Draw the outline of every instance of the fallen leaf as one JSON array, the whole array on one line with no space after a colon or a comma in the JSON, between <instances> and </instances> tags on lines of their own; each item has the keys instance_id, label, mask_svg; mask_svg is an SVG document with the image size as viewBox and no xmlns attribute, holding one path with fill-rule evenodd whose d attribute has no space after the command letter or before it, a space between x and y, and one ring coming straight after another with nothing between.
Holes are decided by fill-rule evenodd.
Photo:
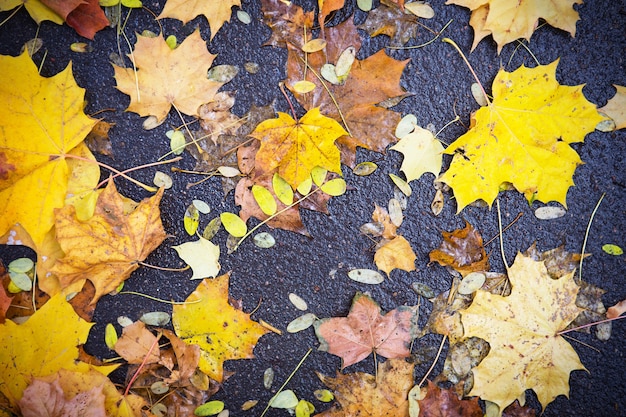
<instances>
[{"instance_id":1,"label":"fallen leaf","mask_svg":"<svg viewBox=\"0 0 626 417\"><path fill-rule=\"evenodd\" d=\"M557 333L568 325L582 310L574 304L579 288L573 280L574 271L557 279L552 279L543 263L518 254L508 273L512 288L510 296L505 297L478 290L470 307L461 312L465 337L480 337L490 344L489 355L473 370L474 384L469 396L477 396L497 404L501 411L528 389L533 389L544 408L559 395L569 396L569 373L574 370L586 370L573 348Z\"/></svg>"},{"instance_id":2,"label":"fallen leaf","mask_svg":"<svg viewBox=\"0 0 626 417\"><path fill-rule=\"evenodd\" d=\"M455 230L452 232L442 232L444 240L439 248L430 252L430 262L437 262L443 266L449 266L453 268L464 276L472 272L489 271L489 261L483 245L483 239L479 232L471 225L466 221L465 228Z\"/></svg>"},{"instance_id":3,"label":"fallen leaf","mask_svg":"<svg viewBox=\"0 0 626 417\"><path fill-rule=\"evenodd\" d=\"M64 17L48 6L39 0L4 0L0 2L0 11L5 11L13 9L19 6L24 6L33 20L38 24L45 20L53 22L60 25L64 23ZM70 0L66 2L56 2L60 8L58 11L66 16L73 9L83 1L81 0Z\"/></svg>"},{"instance_id":4,"label":"fallen leaf","mask_svg":"<svg viewBox=\"0 0 626 417\"><path fill-rule=\"evenodd\" d=\"M401 269L408 272L416 270L415 265L416 256L409 242L402 236L397 236L377 249L374 258L374 262L379 269L387 273L388 277L393 269Z\"/></svg>"},{"instance_id":5,"label":"fallen leaf","mask_svg":"<svg viewBox=\"0 0 626 417\"><path fill-rule=\"evenodd\" d=\"M407 13L396 4L390 1L381 0L381 4L375 9L369 12L366 20L363 24L359 25L359 29L363 29L372 37L380 35L388 35L391 39L389 43L392 46L401 46L406 44L411 38L415 37L418 26L418 17L410 13Z\"/></svg>"},{"instance_id":6,"label":"fallen leaf","mask_svg":"<svg viewBox=\"0 0 626 417\"><path fill-rule=\"evenodd\" d=\"M204 15L207 19L211 30L211 41L223 24L231 19L231 7L242 5L240 0L210 0L199 2L191 2L184 0L167 0L163 9L157 19L170 18L180 20L185 24L200 15Z\"/></svg>"},{"instance_id":7,"label":"fallen leaf","mask_svg":"<svg viewBox=\"0 0 626 417\"><path fill-rule=\"evenodd\" d=\"M208 52L206 43L201 37L199 30L196 30L174 49L169 48L162 35L155 37L137 36L133 57L137 71L130 68L124 68L113 64L118 89L132 98L127 110L143 116L155 116L158 123L164 120L173 105L181 113L197 116L199 107L213 100L218 90L223 84L198 75L207 73L216 56Z\"/></svg>"},{"instance_id":8,"label":"fallen leaf","mask_svg":"<svg viewBox=\"0 0 626 417\"><path fill-rule=\"evenodd\" d=\"M432 381L428 381L427 391L426 395L422 400L418 400L420 407L419 417L481 417L484 415L477 398L465 400L460 400L456 393L451 388L447 389L442 389Z\"/></svg>"},{"instance_id":9,"label":"fallen leaf","mask_svg":"<svg viewBox=\"0 0 626 417\"><path fill-rule=\"evenodd\" d=\"M176 250L179 256L192 268L193 272L191 279L196 279L211 278L217 276L221 267L219 261L220 250L219 246L206 239L199 237L198 241L187 242L177 246L171 247Z\"/></svg>"},{"instance_id":10,"label":"fallen leaf","mask_svg":"<svg viewBox=\"0 0 626 417\"><path fill-rule=\"evenodd\" d=\"M626 128L626 86L614 85L617 91L615 95L609 100L605 106L599 109L599 111L605 114L612 119L615 123L615 129L621 129Z\"/></svg>"},{"instance_id":11,"label":"fallen leaf","mask_svg":"<svg viewBox=\"0 0 626 417\"><path fill-rule=\"evenodd\" d=\"M83 0L77 7L73 9L65 19L66 23L76 31L80 35L86 38L94 40L95 33L109 26L109 21L104 13L103 9L100 7L99 0ZM55 3L65 3L65 1L55 1Z\"/></svg>"},{"instance_id":12,"label":"fallen leaf","mask_svg":"<svg viewBox=\"0 0 626 417\"><path fill-rule=\"evenodd\" d=\"M346 374L338 372L335 378L318 374L319 379L327 386L334 391L335 398L341 407L335 406L322 413L316 415L316 417L409 417L409 410L408 393L414 383L413 378L414 364L409 363L402 359L390 359L382 363L378 363L377 376L361 372Z\"/></svg>"},{"instance_id":13,"label":"fallen leaf","mask_svg":"<svg viewBox=\"0 0 626 417\"><path fill-rule=\"evenodd\" d=\"M12 304L13 297L9 297L5 289L4 285L0 285L0 324L4 323L6 315L7 310L11 307L11 302ZM0 282L8 280L8 275L4 265L0 261Z\"/></svg>"},{"instance_id":14,"label":"fallen leaf","mask_svg":"<svg viewBox=\"0 0 626 417\"><path fill-rule=\"evenodd\" d=\"M257 174L264 173L271 173L275 171L295 189L301 183L310 176L313 168L318 166L341 175L340 158L340 153L335 144L336 139L348 133L336 121L321 114L318 108L312 108L297 122L286 113L278 112L278 118L262 121L250 135L259 140L261 144L255 159L255 167Z\"/></svg>"},{"instance_id":15,"label":"fallen leaf","mask_svg":"<svg viewBox=\"0 0 626 417\"><path fill-rule=\"evenodd\" d=\"M137 321L132 324L123 328L122 335L118 340L114 347L116 352L129 363L134 364L140 364L144 362L147 364L159 362L160 357L158 344L154 345L158 338L152 332L147 329L145 324L141 321Z\"/></svg>"},{"instance_id":16,"label":"fallen leaf","mask_svg":"<svg viewBox=\"0 0 626 417\"><path fill-rule=\"evenodd\" d=\"M59 278L62 289L79 280L87 278L94 284L96 291L92 304L96 302L101 296L112 291L132 273L139 265L166 237L160 218L159 203L163 193L162 189L152 197L144 200L130 213L125 211L123 198L118 192L112 180L98 198L95 213L92 218L85 221L77 220L75 207L66 206L56 211L56 237L66 257L58 259L50 271Z\"/></svg>"},{"instance_id":17,"label":"fallen leaf","mask_svg":"<svg viewBox=\"0 0 626 417\"><path fill-rule=\"evenodd\" d=\"M102 155L113 156L113 152L109 136L109 130L115 125L102 120L97 122L85 139L85 143L92 152L96 152Z\"/></svg>"},{"instance_id":18,"label":"fallen leaf","mask_svg":"<svg viewBox=\"0 0 626 417\"><path fill-rule=\"evenodd\" d=\"M24 390L24 395L18 404L23 417L39 417L43 415L51 417L106 417L105 406L105 396L102 391L102 387L94 387L89 390L81 392L75 396L67 399L57 378L50 383L35 378L32 383Z\"/></svg>"},{"instance_id":19,"label":"fallen leaf","mask_svg":"<svg viewBox=\"0 0 626 417\"><path fill-rule=\"evenodd\" d=\"M625 312L626 312L626 300L623 300L612 306L608 308L606 315L608 319L613 319L620 316Z\"/></svg>"},{"instance_id":20,"label":"fallen leaf","mask_svg":"<svg viewBox=\"0 0 626 417\"><path fill-rule=\"evenodd\" d=\"M426 172L432 173L437 177L441 171L442 161L442 156L444 149L440 141L435 138L431 132L416 125L414 131L405 136L396 144L390 148L404 155L401 169L404 173L408 182L418 179Z\"/></svg>"},{"instance_id":21,"label":"fallen leaf","mask_svg":"<svg viewBox=\"0 0 626 417\"><path fill-rule=\"evenodd\" d=\"M367 295L359 292L354 297L350 311L347 317L321 319L315 323L315 330L320 343L319 350L326 351L342 358L342 369L366 358L372 353L388 358L404 358L410 355L409 346L411 341L416 337L417 331L416 311L409 307L402 306L389 312L383 316L379 306L374 300Z\"/></svg>"},{"instance_id":22,"label":"fallen leaf","mask_svg":"<svg viewBox=\"0 0 626 417\"><path fill-rule=\"evenodd\" d=\"M527 404L523 406L520 405L518 399L502 411L502 417L536 417L536 410Z\"/></svg>"},{"instance_id":23,"label":"fallen leaf","mask_svg":"<svg viewBox=\"0 0 626 417\"><path fill-rule=\"evenodd\" d=\"M498 46L498 54L504 45L520 38L524 38L529 41L538 24L539 19L543 19L552 26L566 31L575 37L576 23L579 19L578 12L573 8L573 4L581 4L583 0L563 0L548 2L537 0L515 3L499 0L448 0L445 4L454 4L469 8L473 12L470 21L475 33L472 51L481 40L491 34Z\"/></svg>"},{"instance_id":24,"label":"fallen leaf","mask_svg":"<svg viewBox=\"0 0 626 417\"><path fill-rule=\"evenodd\" d=\"M450 168L438 179L453 188L457 204L457 213L474 200L481 199L491 205L499 192L501 184L510 183L531 202L537 200L544 202L557 201L566 207L566 194L573 182L572 177L577 165L582 163L580 157L568 144L583 141L586 134L593 131L602 118L593 104L587 101L582 93L582 86L565 86L558 83L555 77L558 60L546 66L540 65L534 68L521 67L510 74L500 69L493 83L493 101L489 106L480 108L472 117L472 128L448 147L445 152L454 155Z\"/></svg>"},{"instance_id":25,"label":"fallen leaf","mask_svg":"<svg viewBox=\"0 0 626 417\"><path fill-rule=\"evenodd\" d=\"M61 293L51 298L24 323L19 326L9 319L0 325L0 332L3 336L0 340L0 361L3 365L3 371L0 375L0 392L5 395L14 410L17 406L32 378L53 374L61 369L80 372L87 372L91 369L95 369L106 375L118 366L94 367L78 360L79 354L78 345L85 343L92 324L86 322L78 316Z\"/></svg>"},{"instance_id":26,"label":"fallen leaf","mask_svg":"<svg viewBox=\"0 0 626 417\"><path fill-rule=\"evenodd\" d=\"M201 350L199 365L200 370L216 381L222 382L224 378L224 372L223 365L226 360L253 358L253 349L259 338L269 331L250 319L250 315L238 309L232 307L228 302L229 273L213 279L206 279L200 282L197 288L186 300L187 304L173 305L172 321L176 334L186 343L200 346Z\"/></svg>"},{"instance_id":27,"label":"fallen leaf","mask_svg":"<svg viewBox=\"0 0 626 417\"><path fill-rule=\"evenodd\" d=\"M32 238L36 247L41 245L54 223L54 209L64 206L70 172L68 164L72 150L79 145L97 121L85 115L83 111L84 89L77 86L72 74L71 63L63 71L50 78L41 77L36 66L25 52L18 57L0 56L0 65L3 69L3 82L0 88L0 99L13 111L0 113L0 180L0 213L0 236L6 233L18 222Z\"/></svg>"}]
</instances>

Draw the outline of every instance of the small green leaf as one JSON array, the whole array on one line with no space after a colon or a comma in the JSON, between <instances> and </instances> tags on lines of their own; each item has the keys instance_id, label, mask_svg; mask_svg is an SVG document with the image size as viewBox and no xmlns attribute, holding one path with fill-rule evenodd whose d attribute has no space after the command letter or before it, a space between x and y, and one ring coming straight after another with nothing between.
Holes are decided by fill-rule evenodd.
<instances>
[{"instance_id":1,"label":"small green leaf","mask_svg":"<svg viewBox=\"0 0 626 417\"><path fill-rule=\"evenodd\" d=\"M320 72L323 78L327 81L334 85L340 85L341 83L338 78L335 71L335 66L332 64L328 63L326 64L325 64L321 67Z\"/></svg>"},{"instance_id":2,"label":"small green leaf","mask_svg":"<svg viewBox=\"0 0 626 417\"><path fill-rule=\"evenodd\" d=\"M139 320L148 325L157 326L165 326L170 322L171 318L169 313L164 312L160 312L149 312L142 315Z\"/></svg>"},{"instance_id":3,"label":"small green leaf","mask_svg":"<svg viewBox=\"0 0 626 417\"><path fill-rule=\"evenodd\" d=\"M274 408L288 409L292 409L296 407L298 403L298 399L292 390L286 390L279 393L272 398L270 402L270 406Z\"/></svg>"},{"instance_id":4,"label":"small green leaf","mask_svg":"<svg viewBox=\"0 0 626 417\"><path fill-rule=\"evenodd\" d=\"M9 271L19 273L26 273L30 271L34 268L34 262L29 258L18 258L9 263L8 268Z\"/></svg>"},{"instance_id":5,"label":"small green leaf","mask_svg":"<svg viewBox=\"0 0 626 417\"><path fill-rule=\"evenodd\" d=\"M272 186L277 198L284 204L288 206L293 203L294 195L293 191L291 187L288 182L284 179L277 173L275 173L272 180Z\"/></svg>"},{"instance_id":6,"label":"small green leaf","mask_svg":"<svg viewBox=\"0 0 626 417\"><path fill-rule=\"evenodd\" d=\"M190 204L187 209L184 216L184 227L187 233L191 236L195 234L199 225L199 220L200 214L197 208L192 204Z\"/></svg>"},{"instance_id":7,"label":"small green leaf","mask_svg":"<svg viewBox=\"0 0 626 417\"><path fill-rule=\"evenodd\" d=\"M139 8L143 7L142 2L139 0L121 0L122 5L129 8Z\"/></svg>"},{"instance_id":8,"label":"small green leaf","mask_svg":"<svg viewBox=\"0 0 626 417\"><path fill-rule=\"evenodd\" d=\"M234 167L225 166L221 166L217 168L217 171L223 176L227 178L230 178L235 177L241 175L241 173L238 169Z\"/></svg>"},{"instance_id":9,"label":"small green leaf","mask_svg":"<svg viewBox=\"0 0 626 417\"><path fill-rule=\"evenodd\" d=\"M413 284L412 282L412 288L417 294L422 296L428 299L434 298L435 296L435 292L428 285L421 283L414 282Z\"/></svg>"},{"instance_id":10,"label":"small green leaf","mask_svg":"<svg viewBox=\"0 0 626 417\"><path fill-rule=\"evenodd\" d=\"M356 50L352 45L343 51L339 57L335 66L335 70L337 77L340 82L344 82L348 76L355 59Z\"/></svg>"},{"instance_id":11,"label":"small green leaf","mask_svg":"<svg viewBox=\"0 0 626 417\"><path fill-rule=\"evenodd\" d=\"M268 189L260 185L256 184L252 186L252 193L255 200L261 209L266 215L270 216L276 213L277 209L277 204L274 197Z\"/></svg>"},{"instance_id":12,"label":"small green leaf","mask_svg":"<svg viewBox=\"0 0 626 417\"><path fill-rule=\"evenodd\" d=\"M368 161L357 164L353 170L353 173L358 176L365 176L369 175L375 171L378 167L374 162L371 162Z\"/></svg>"},{"instance_id":13,"label":"small green leaf","mask_svg":"<svg viewBox=\"0 0 626 417\"><path fill-rule=\"evenodd\" d=\"M225 212L220 214L220 219L222 224L228 233L233 236L237 238L243 237L247 233L247 228L246 224L240 217L235 214L229 212Z\"/></svg>"},{"instance_id":14,"label":"small green leaf","mask_svg":"<svg viewBox=\"0 0 626 417\"><path fill-rule=\"evenodd\" d=\"M201 200L195 199L192 202L192 203L200 213L204 214L208 214L210 211L210 206L205 202Z\"/></svg>"},{"instance_id":15,"label":"small green leaf","mask_svg":"<svg viewBox=\"0 0 626 417\"><path fill-rule=\"evenodd\" d=\"M163 395L169 391L169 385L164 382L164 381L160 380L155 382L150 386L150 390L155 394L159 395Z\"/></svg>"},{"instance_id":16,"label":"small green leaf","mask_svg":"<svg viewBox=\"0 0 626 417\"><path fill-rule=\"evenodd\" d=\"M199 416L208 416L215 415L221 412L224 408L224 402L215 400L203 404L198 407L194 410L194 415Z\"/></svg>"},{"instance_id":17,"label":"small green leaf","mask_svg":"<svg viewBox=\"0 0 626 417\"><path fill-rule=\"evenodd\" d=\"M359 9L365 12L369 12L372 8L373 4L373 1L371 0L357 0L357 5Z\"/></svg>"},{"instance_id":18,"label":"small green leaf","mask_svg":"<svg viewBox=\"0 0 626 417\"><path fill-rule=\"evenodd\" d=\"M623 254L624 253L622 248L616 245L612 244L606 244L602 246L603 251L607 253L608 254L618 256Z\"/></svg>"},{"instance_id":19,"label":"small green leaf","mask_svg":"<svg viewBox=\"0 0 626 417\"><path fill-rule=\"evenodd\" d=\"M113 350L118 339L118 336L115 328L112 323L108 323L105 328L105 343L109 349Z\"/></svg>"},{"instance_id":20,"label":"small green leaf","mask_svg":"<svg viewBox=\"0 0 626 417\"><path fill-rule=\"evenodd\" d=\"M406 114L400 121L397 126L395 130L395 136L400 139L414 131L417 124L417 117L412 114Z\"/></svg>"},{"instance_id":21,"label":"small green leaf","mask_svg":"<svg viewBox=\"0 0 626 417\"><path fill-rule=\"evenodd\" d=\"M263 381L265 389L270 389L272 385L274 377L274 372L272 368L270 367L271 368L267 368L264 372Z\"/></svg>"},{"instance_id":22,"label":"small green leaf","mask_svg":"<svg viewBox=\"0 0 626 417\"><path fill-rule=\"evenodd\" d=\"M376 271L367 269L355 269L348 272L348 277L354 281L366 284L370 284L374 285L382 283L384 279L383 275Z\"/></svg>"},{"instance_id":23,"label":"small green leaf","mask_svg":"<svg viewBox=\"0 0 626 417\"><path fill-rule=\"evenodd\" d=\"M472 272L463 278L457 290L459 294L463 295L467 295L471 294L477 290L481 288L484 283L486 278L484 274L479 272Z\"/></svg>"},{"instance_id":24,"label":"small green leaf","mask_svg":"<svg viewBox=\"0 0 626 417\"><path fill-rule=\"evenodd\" d=\"M347 188L345 180L341 178L335 178L321 185L320 187L323 192L332 196L339 196L344 194Z\"/></svg>"},{"instance_id":25,"label":"small green leaf","mask_svg":"<svg viewBox=\"0 0 626 417\"><path fill-rule=\"evenodd\" d=\"M290 322L287 327L287 332L292 333L296 333L304 330L310 327L314 323L317 318L313 313L307 313L298 317Z\"/></svg>"},{"instance_id":26,"label":"small green leaf","mask_svg":"<svg viewBox=\"0 0 626 417\"><path fill-rule=\"evenodd\" d=\"M21 272L17 272L9 271L9 276L12 284L17 288L22 291L30 291L32 288L32 282L30 277L26 274Z\"/></svg>"},{"instance_id":27,"label":"small green leaf","mask_svg":"<svg viewBox=\"0 0 626 417\"><path fill-rule=\"evenodd\" d=\"M295 413L296 417L310 417L310 416L315 410L314 405L309 402L305 400L300 400L296 406L295 409Z\"/></svg>"},{"instance_id":28,"label":"small green leaf","mask_svg":"<svg viewBox=\"0 0 626 417\"><path fill-rule=\"evenodd\" d=\"M297 190L303 196L308 194L311 190L313 182L311 177L308 178L298 185Z\"/></svg>"},{"instance_id":29,"label":"small green leaf","mask_svg":"<svg viewBox=\"0 0 626 417\"><path fill-rule=\"evenodd\" d=\"M272 247L275 245L275 241L274 237L270 234L266 232L262 232L255 235L253 240L255 245L258 247L267 249Z\"/></svg>"},{"instance_id":30,"label":"small green leaf","mask_svg":"<svg viewBox=\"0 0 626 417\"><path fill-rule=\"evenodd\" d=\"M217 233L219 230L221 226L221 221L220 217L215 217L215 218L211 220L207 226L205 228L203 232L202 237L207 240L211 240Z\"/></svg>"},{"instance_id":31,"label":"small green leaf","mask_svg":"<svg viewBox=\"0 0 626 417\"><path fill-rule=\"evenodd\" d=\"M323 184L326 178L328 171L328 170L319 166L315 166L312 170L311 172L311 176L314 183L319 187Z\"/></svg>"},{"instance_id":32,"label":"small green leaf","mask_svg":"<svg viewBox=\"0 0 626 417\"><path fill-rule=\"evenodd\" d=\"M238 19L238 20L247 25L251 23L251 18L249 14L246 11L242 10L238 10L236 14Z\"/></svg>"},{"instance_id":33,"label":"small green leaf","mask_svg":"<svg viewBox=\"0 0 626 417\"><path fill-rule=\"evenodd\" d=\"M408 197L412 194L412 191L410 185L404 180L396 175L390 173L389 175L392 180L397 187Z\"/></svg>"},{"instance_id":34,"label":"small green leaf","mask_svg":"<svg viewBox=\"0 0 626 417\"><path fill-rule=\"evenodd\" d=\"M169 35L166 39L165 41L168 46L173 50L177 47L177 39L175 35Z\"/></svg>"},{"instance_id":35,"label":"small green leaf","mask_svg":"<svg viewBox=\"0 0 626 417\"><path fill-rule=\"evenodd\" d=\"M160 171L156 171L154 177L153 182L158 188L162 187L165 189L169 189L173 186L173 181L171 177L165 173Z\"/></svg>"},{"instance_id":36,"label":"small green leaf","mask_svg":"<svg viewBox=\"0 0 626 417\"><path fill-rule=\"evenodd\" d=\"M175 155L179 155L182 154L186 146L186 142L184 134L180 131L176 130L171 130L166 132L166 136L170 139L170 148Z\"/></svg>"},{"instance_id":37,"label":"small green leaf","mask_svg":"<svg viewBox=\"0 0 626 417\"><path fill-rule=\"evenodd\" d=\"M319 389L314 391L314 395L319 401L324 402L328 402L333 401L334 397L333 393L327 389Z\"/></svg>"},{"instance_id":38,"label":"small green leaf","mask_svg":"<svg viewBox=\"0 0 626 417\"><path fill-rule=\"evenodd\" d=\"M308 309L308 306L305 300L304 301L301 297L294 293L290 293L288 297L290 301L298 310L305 311Z\"/></svg>"}]
</instances>

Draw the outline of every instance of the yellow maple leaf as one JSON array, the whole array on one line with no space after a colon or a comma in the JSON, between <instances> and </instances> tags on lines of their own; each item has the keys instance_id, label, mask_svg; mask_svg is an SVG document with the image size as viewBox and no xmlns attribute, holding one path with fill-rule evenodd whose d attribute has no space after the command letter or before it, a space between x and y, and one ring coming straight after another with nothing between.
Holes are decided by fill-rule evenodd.
<instances>
[{"instance_id":1,"label":"yellow maple leaf","mask_svg":"<svg viewBox=\"0 0 626 417\"><path fill-rule=\"evenodd\" d=\"M286 113L278 112L278 118L266 120L259 124L250 136L260 140L261 144L255 159L255 166L258 171L270 173L277 169L279 175L287 181L294 189L305 180L309 178L313 168L318 166L341 175L340 152L334 143L338 138L348 134L338 122L321 114L318 108L312 108L298 122Z\"/></svg>"},{"instance_id":2,"label":"yellow maple leaf","mask_svg":"<svg viewBox=\"0 0 626 417\"><path fill-rule=\"evenodd\" d=\"M53 210L63 206L66 195L70 169L67 162L68 156L82 141L97 121L83 114L84 90L75 83L70 64L61 73L49 78L41 77L36 66L26 52L17 57L0 56L0 66L3 70L3 82L0 86L0 99L11 111L0 112L0 213L0 235L4 235L15 223L20 223L31 236L36 246L40 245L53 225Z\"/></svg>"},{"instance_id":3,"label":"yellow maple leaf","mask_svg":"<svg viewBox=\"0 0 626 417\"><path fill-rule=\"evenodd\" d=\"M77 218L76 210L71 204L56 211L56 237L65 255L56 262L50 271L59 278L62 289L79 280L89 279L93 283L96 290L92 303L96 302L102 295L112 291L139 266L138 262L144 260L166 237L160 218L159 203L163 193L163 189L149 199L145 199L129 214L125 209L123 200L112 180L98 198L94 215L88 220L82 221Z\"/></svg>"},{"instance_id":4,"label":"yellow maple leaf","mask_svg":"<svg viewBox=\"0 0 626 417\"><path fill-rule=\"evenodd\" d=\"M353 416L370 417L380 417L387 416L402 417L409 416L409 409L408 394L414 383L413 373L414 365L407 362L403 359L391 359L379 364L376 377L367 373L359 372L348 374L337 373L335 378L318 374L319 379L327 386L334 391L336 401L342 406L336 406L322 413L316 415L316 417L349 417Z\"/></svg>"},{"instance_id":5,"label":"yellow maple leaf","mask_svg":"<svg viewBox=\"0 0 626 417\"><path fill-rule=\"evenodd\" d=\"M232 7L241 5L241 0L202 0L198 1L178 0L168 0L157 19L170 18L181 20L185 24L199 15L204 15L208 20L211 31L211 40L226 21L230 20Z\"/></svg>"},{"instance_id":6,"label":"yellow maple leaf","mask_svg":"<svg viewBox=\"0 0 626 417\"><path fill-rule=\"evenodd\" d=\"M31 17L37 24L41 24L42 21L47 20L60 25L64 23L64 18L45 5L39 0L0 0L0 11L7 11L23 5L26 9Z\"/></svg>"},{"instance_id":7,"label":"yellow maple leaf","mask_svg":"<svg viewBox=\"0 0 626 417\"><path fill-rule=\"evenodd\" d=\"M533 389L544 408L559 395L569 395L569 373L574 370L586 370L574 349L558 332L564 329L582 310L575 303L579 288L573 280L574 271L556 279L551 278L544 263L518 254L508 273L512 289L511 294L505 297L482 290L478 290L470 307L461 311L464 337L480 337L490 344L489 354L477 367L473 368L474 384L469 394L496 403L502 410L529 389Z\"/></svg>"},{"instance_id":8,"label":"yellow maple leaf","mask_svg":"<svg viewBox=\"0 0 626 417\"><path fill-rule=\"evenodd\" d=\"M605 106L599 109L603 113L612 119L615 123L615 129L621 129L626 128L626 86L614 85L617 91L615 95L609 100Z\"/></svg>"},{"instance_id":9,"label":"yellow maple leaf","mask_svg":"<svg viewBox=\"0 0 626 417\"><path fill-rule=\"evenodd\" d=\"M79 361L79 351L78 346L85 343L90 329L93 324L87 322L77 315L72 307L66 300L64 295L58 294L49 300L24 323L19 325L10 320L0 325L0 362L2 369L0 373L0 392L6 396L12 406L16 407L24 390L30 384L32 377L41 377L53 374L62 369L79 372L89 372L93 368L106 375L118 366L95 367Z\"/></svg>"},{"instance_id":10,"label":"yellow maple leaf","mask_svg":"<svg viewBox=\"0 0 626 417\"><path fill-rule=\"evenodd\" d=\"M408 182L420 178L424 173L428 172L432 173L436 176L440 174L442 163L442 154L444 150L443 146L439 140L437 140L431 132L418 126L416 126L413 132L405 136L396 144L390 148L403 154L404 158L402 164L401 169L404 173Z\"/></svg>"},{"instance_id":11,"label":"yellow maple leaf","mask_svg":"<svg viewBox=\"0 0 626 417\"><path fill-rule=\"evenodd\" d=\"M520 38L529 39L538 25L538 19L543 19L552 26L566 31L575 37L576 23L579 19L578 12L573 8L573 4L581 4L583 0L555 0L551 1L539 0L514 1L508 0L448 0L445 4L454 4L469 8L472 12L470 23L474 30L474 41L472 49L485 37L491 34L498 46L498 54L504 45Z\"/></svg>"},{"instance_id":12,"label":"yellow maple leaf","mask_svg":"<svg viewBox=\"0 0 626 417\"><path fill-rule=\"evenodd\" d=\"M401 269L408 272L415 270L415 264L416 256L409 242L402 236L397 236L388 242L387 242L376 251L374 258L376 266L381 270L387 273L388 276L393 269Z\"/></svg>"},{"instance_id":13,"label":"yellow maple leaf","mask_svg":"<svg viewBox=\"0 0 626 417\"><path fill-rule=\"evenodd\" d=\"M113 65L118 89L131 97L131 102L127 110L143 116L156 116L158 123L165 119L173 105L181 113L198 116L198 107L211 101L223 83L208 79L206 75L216 55L209 53L205 42L201 37L199 30L196 30L173 50L169 47L162 35L151 37L138 36L133 55L137 71Z\"/></svg>"},{"instance_id":14,"label":"yellow maple leaf","mask_svg":"<svg viewBox=\"0 0 626 417\"><path fill-rule=\"evenodd\" d=\"M229 305L228 298L229 274L225 274L213 279L206 279L200 282L197 288L186 300L187 304L173 305L172 321L176 334L184 341L189 344L198 345L201 349L199 365L200 370L213 379L219 382L223 382L224 374L223 365L225 360L229 360L253 358L253 349L259 338L269 331L250 319L250 315Z\"/></svg>"},{"instance_id":15,"label":"yellow maple leaf","mask_svg":"<svg viewBox=\"0 0 626 417\"><path fill-rule=\"evenodd\" d=\"M445 152L454 155L450 168L438 179L453 188L457 204L457 213L474 200L482 199L491 205L499 192L501 184L509 182L530 201L539 200L543 202L556 201L566 206L566 193L573 184L573 173L582 160L568 144L583 141L586 134L594 130L596 125L603 119L593 104L586 100L582 92L582 86L565 86L558 83L555 77L558 60L548 65L531 68L522 67L511 73L500 70L493 83L493 101L473 114L471 129L448 147Z\"/></svg>"}]
</instances>

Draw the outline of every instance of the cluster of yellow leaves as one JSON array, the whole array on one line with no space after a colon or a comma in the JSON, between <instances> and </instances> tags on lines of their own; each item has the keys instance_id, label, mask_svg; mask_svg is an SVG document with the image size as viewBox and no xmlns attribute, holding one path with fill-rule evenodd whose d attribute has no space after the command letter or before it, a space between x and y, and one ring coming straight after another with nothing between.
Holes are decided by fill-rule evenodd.
<instances>
[{"instance_id":1,"label":"cluster of yellow leaves","mask_svg":"<svg viewBox=\"0 0 626 417\"><path fill-rule=\"evenodd\" d=\"M553 1L533 0L521 2L506 0L448 0L445 4L455 4L469 8L472 12L470 23L474 30L474 41L472 49L476 47L479 42L488 35L492 35L498 46L498 54L504 45L520 38L529 39L537 27L539 18L546 20L548 24L568 32L574 37L576 30L576 23L579 19L577 11L573 8L573 4L581 4L583 0L557 0Z\"/></svg>"},{"instance_id":2,"label":"cluster of yellow leaves","mask_svg":"<svg viewBox=\"0 0 626 417\"><path fill-rule=\"evenodd\" d=\"M531 68L522 67L510 73L500 69L493 83L493 101L480 109L472 116L471 129L450 145L445 152L454 155L450 168L438 179L453 188L457 204L457 212L475 200L481 199L491 205L504 183L510 183L531 202L537 200L545 202L556 201L566 206L566 194L573 181L572 177L577 166L582 163L577 153L568 144L583 141L586 134L594 130L597 124L603 119L594 105L586 100L582 92L582 86L562 86L556 80L556 69L558 60L548 65Z\"/></svg>"}]
</instances>

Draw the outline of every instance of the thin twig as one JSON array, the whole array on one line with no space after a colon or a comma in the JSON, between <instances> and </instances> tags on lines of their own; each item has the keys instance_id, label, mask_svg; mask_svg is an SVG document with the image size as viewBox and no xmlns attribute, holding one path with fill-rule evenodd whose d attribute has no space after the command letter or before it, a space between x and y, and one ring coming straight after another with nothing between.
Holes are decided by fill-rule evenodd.
<instances>
[{"instance_id":1,"label":"thin twig","mask_svg":"<svg viewBox=\"0 0 626 417\"><path fill-rule=\"evenodd\" d=\"M500 207L499 198L496 198L497 209L498 217L498 223L500 239L500 246L501 254L503 261L504 264L507 271L509 270L509 266L505 256L503 244L503 232L502 225L501 212Z\"/></svg>"},{"instance_id":2,"label":"thin twig","mask_svg":"<svg viewBox=\"0 0 626 417\"><path fill-rule=\"evenodd\" d=\"M453 21L453 19L450 19L439 32L437 32L436 36L430 40L425 43L418 45L410 46L406 47L402 46L397 47L395 46L389 46L385 47L388 49L397 50L404 50L421 48L426 46L432 43L440 37L441 35L445 30ZM425 25L424 27L428 29Z\"/></svg>"},{"instance_id":3,"label":"thin twig","mask_svg":"<svg viewBox=\"0 0 626 417\"><path fill-rule=\"evenodd\" d=\"M491 243L503 233L507 231L515 223L522 217L523 213L524 212L519 212L515 219L509 223L506 227L503 228L501 232L492 237L490 240L483 244L483 246L487 246Z\"/></svg>"},{"instance_id":4,"label":"thin twig","mask_svg":"<svg viewBox=\"0 0 626 417\"><path fill-rule=\"evenodd\" d=\"M603 193L596 205L590 217L589 222L587 226L583 244L582 246L581 255L579 266L579 281L582 281L582 269L584 257L587 241L589 234L592 222L597 211L602 201L606 194L607 193Z\"/></svg>"},{"instance_id":5,"label":"thin twig","mask_svg":"<svg viewBox=\"0 0 626 417\"><path fill-rule=\"evenodd\" d=\"M418 387L422 387L421 386L426 380L434 368L440 356L446 340L448 335L444 335L441 342L439 349L435 358L431 366L418 385Z\"/></svg>"}]
</instances>

